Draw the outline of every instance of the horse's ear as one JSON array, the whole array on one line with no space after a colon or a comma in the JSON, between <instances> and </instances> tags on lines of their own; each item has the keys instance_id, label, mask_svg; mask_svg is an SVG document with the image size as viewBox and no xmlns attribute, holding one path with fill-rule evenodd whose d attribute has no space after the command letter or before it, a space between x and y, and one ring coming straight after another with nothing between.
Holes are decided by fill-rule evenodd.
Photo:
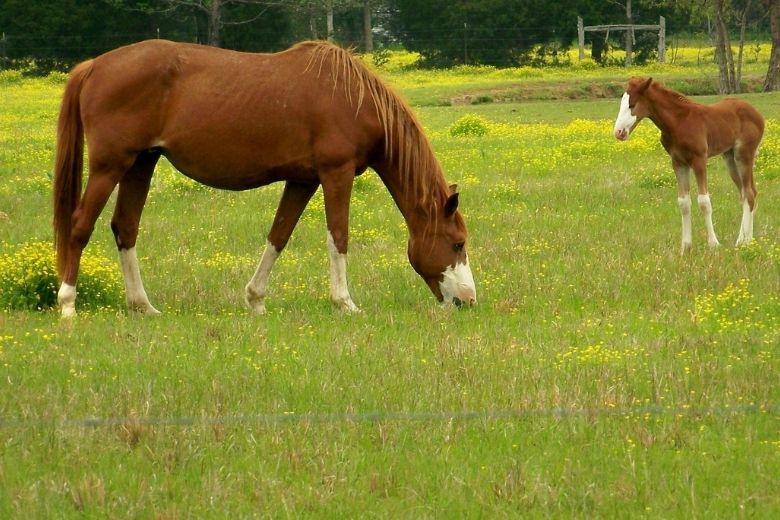
<instances>
[{"instance_id":1,"label":"horse's ear","mask_svg":"<svg viewBox=\"0 0 780 520\"><path fill-rule=\"evenodd\" d=\"M653 80L651 76L640 86L639 91L640 93L646 91L650 86Z\"/></svg>"},{"instance_id":2,"label":"horse's ear","mask_svg":"<svg viewBox=\"0 0 780 520\"><path fill-rule=\"evenodd\" d=\"M455 194L457 191L458 185L456 184L449 184L450 194Z\"/></svg>"},{"instance_id":3,"label":"horse's ear","mask_svg":"<svg viewBox=\"0 0 780 520\"><path fill-rule=\"evenodd\" d=\"M458 207L459 199L459 193L455 192L448 198L444 208L446 217L450 217L454 214Z\"/></svg>"}]
</instances>

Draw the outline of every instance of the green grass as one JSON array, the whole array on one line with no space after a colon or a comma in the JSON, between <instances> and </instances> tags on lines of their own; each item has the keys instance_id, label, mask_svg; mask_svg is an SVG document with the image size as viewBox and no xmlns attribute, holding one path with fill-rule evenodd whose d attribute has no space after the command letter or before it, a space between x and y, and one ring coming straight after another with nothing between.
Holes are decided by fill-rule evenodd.
<instances>
[{"instance_id":1,"label":"green grass","mask_svg":"<svg viewBox=\"0 0 780 520\"><path fill-rule=\"evenodd\" d=\"M610 136L617 99L417 108L450 181L460 183L479 305L461 310L440 308L405 259L405 224L380 181L370 172L358 179L353 197L349 268L352 296L364 312L345 316L330 308L322 196L317 194L272 274L266 317L251 316L243 305L243 288L254 269L280 193L278 186L238 194L200 188L160 165L138 238L142 272L153 304L165 314L154 319L129 315L121 308L83 311L74 322L61 322L55 312L2 312L0 321L0 517L331 517L718 517L775 517L780 509L776 485L780 474L779 365L780 321L780 94L746 95L770 121L758 168L757 242L748 247L734 247L741 212L734 187L719 159L709 162L715 226L723 247L709 252L701 215L694 209L694 250L679 257L680 225L673 176L652 124L645 121L627 144ZM35 240L50 240L51 206L49 188L54 126L61 85L43 80L23 80L0 86L0 256ZM481 137L453 137L449 128L466 113L487 119L488 133ZM116 257L106 210L88 247L96 254Z\"/></svg>"}]
</instances>

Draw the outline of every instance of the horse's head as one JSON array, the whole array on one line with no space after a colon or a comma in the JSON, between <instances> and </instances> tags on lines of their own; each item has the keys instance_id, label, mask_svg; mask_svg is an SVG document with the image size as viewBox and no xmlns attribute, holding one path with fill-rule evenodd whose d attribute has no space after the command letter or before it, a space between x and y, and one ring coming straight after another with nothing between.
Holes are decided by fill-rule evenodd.
<instances>
[{"instance_id":1,"label":"horse's head","mask_svg":"<svg viewBox=\"0 0 780 520\"><path fill-rule=\"evenodd\" d=\"M627 88L621 99L620 107L614 128L614 134L616 138L622 141L627 140L630 134L642 119L649 115L649 104L645 94L652 82L652 78L640 78L634 77L629 80Z\"/></svg>"},{"instance_id":2,"label":"horse's head","mask_svg":"<svg viewBox=\"0 0 780 520\"><path fill-rule=\"evenodd\" d=\"M443 207L437 210L443 212L434 219L435 224L428 226L424 230L412 231L408 242L408 256L411 264L415 270L425 281L439 301L449 304L476 304L476 290L466 250L467 232L464 221L458 210L458 193L453 190Z\"/></svg>"}]
</instances>

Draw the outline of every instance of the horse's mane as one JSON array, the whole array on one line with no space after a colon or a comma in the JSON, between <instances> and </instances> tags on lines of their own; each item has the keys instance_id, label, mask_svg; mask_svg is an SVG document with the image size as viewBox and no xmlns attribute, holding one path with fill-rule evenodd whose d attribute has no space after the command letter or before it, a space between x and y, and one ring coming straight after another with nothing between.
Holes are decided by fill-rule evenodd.
<instances>
[{"instance_id":1,"label":"horse's mane","mask_svg":"<svg viewBox=\"0 0 780 520\"><path fill-rule=\"evenodd\" d=\"M695 102L690 99L683 94L667 87L663 84L655 81L654 80L649 88L662 92L666 96L678 102L688 104L694 104Z\"/></svg>"},{"instance_id":2,"label":"horse's mane","mask_svg":"<svg viewBox=\"0 0 780 520\"><path fill-rule=\"evenodd\" d=\"M425 207L433 205L434 212L437 207L442 207L449 196L449 189L440 166L416 116L410 107L375 74L349 51L324 41L307 41L294 46L312 49L308 64L309 69L315 68L320 75L327 60L330 62L333 88L337 88L340 79L342 80L348 101L354 105L357 114L363 104L367 91L376 108L377 117L383 126L384 134L384 151L387 161L398 165L401 182L409 188ZM356 89L357 100L353 98Z\"/></svg>"}]
</instances>

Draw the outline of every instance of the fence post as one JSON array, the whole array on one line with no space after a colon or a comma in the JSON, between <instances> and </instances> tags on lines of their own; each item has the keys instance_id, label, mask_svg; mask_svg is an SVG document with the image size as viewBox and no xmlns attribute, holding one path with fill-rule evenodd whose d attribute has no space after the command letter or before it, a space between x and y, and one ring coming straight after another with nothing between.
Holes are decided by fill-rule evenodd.
<instances>
[{"instance_id":1,"label":"fence post","mask_svg":"<svg viewBox=\"0 0 780 520\"><path fill-rule=\"evenodd\" d=\"M578 16L577 19L578 41L579 53L579 61L582 61L584 58L584 23L582 18Z\"/></svg>"},{"instance_id":2,"label":"fence post","mask_svg":"<svg viewBox=\"0 0 780 520\"><path fill-rule=\"evenodd\" d=\"M658 61L661 63L665 63L665 18L662 16L660 16L659 23L658 46Z\"/></svg>"}]
</instances>

